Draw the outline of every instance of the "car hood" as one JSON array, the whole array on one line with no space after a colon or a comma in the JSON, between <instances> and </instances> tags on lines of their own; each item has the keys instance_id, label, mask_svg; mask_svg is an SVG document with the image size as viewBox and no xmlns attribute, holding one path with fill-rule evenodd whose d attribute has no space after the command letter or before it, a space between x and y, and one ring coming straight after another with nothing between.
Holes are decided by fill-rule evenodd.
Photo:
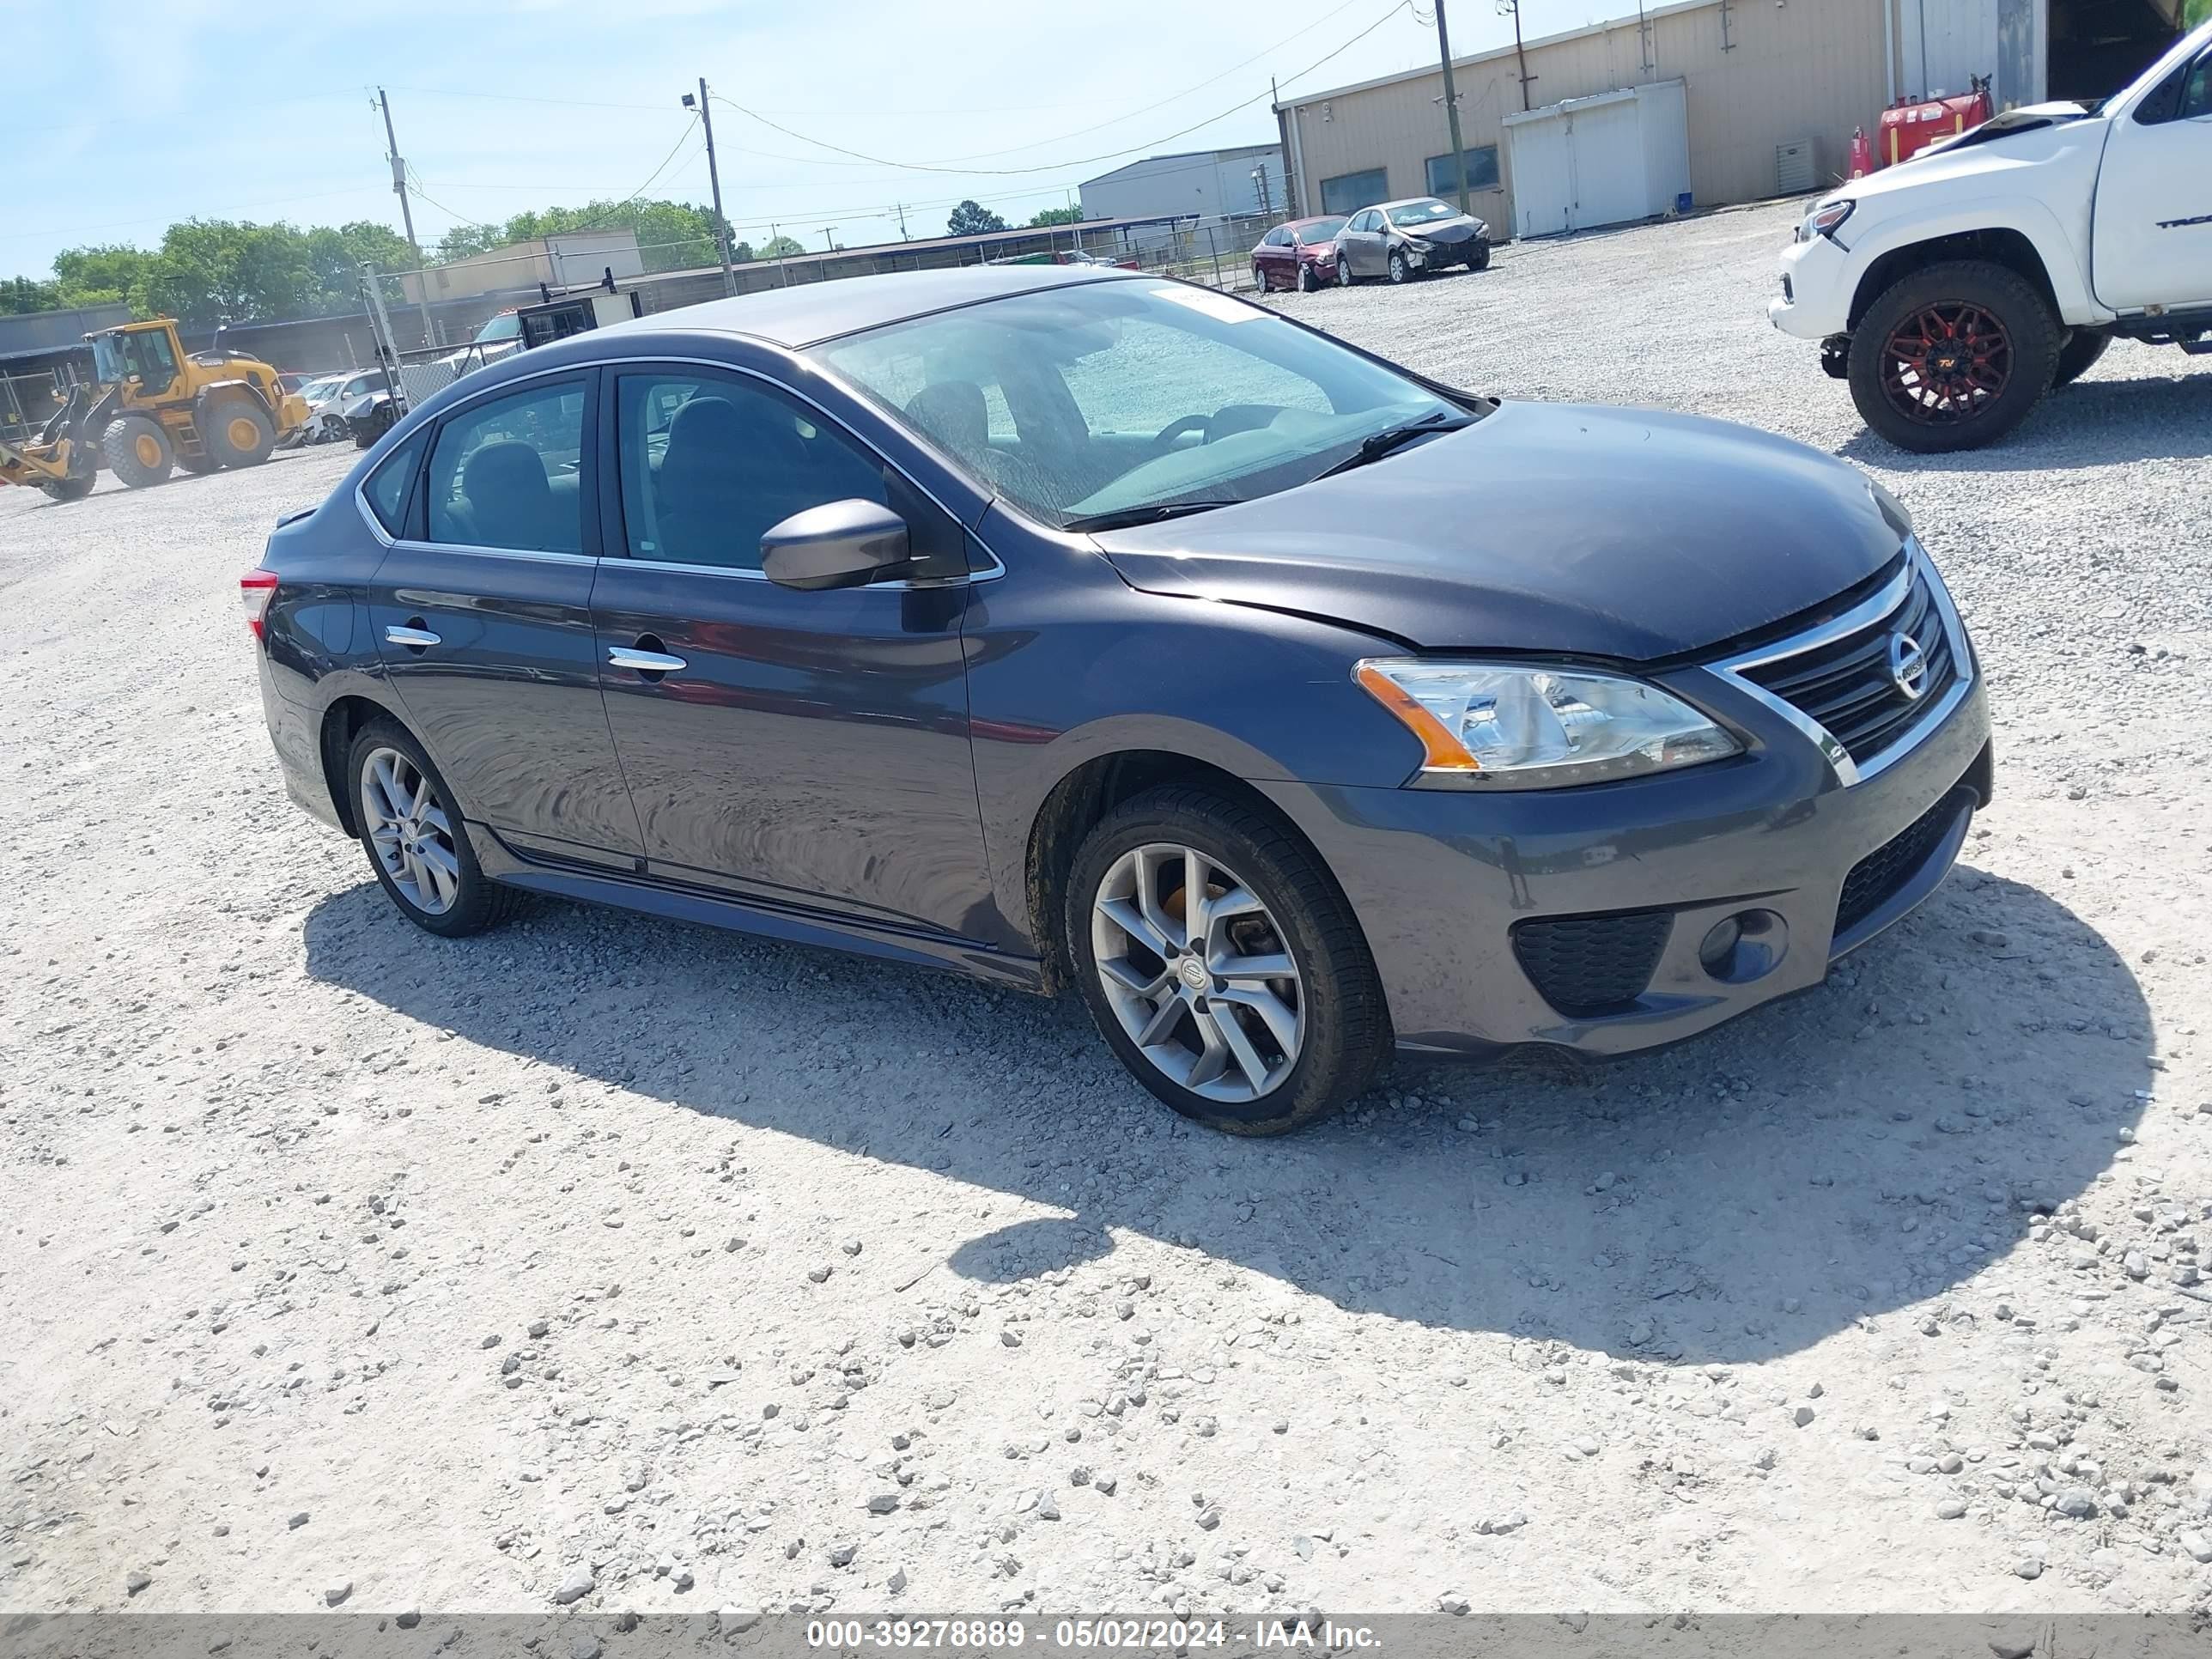
<instances>
[{"instance_id":1,"label":"car hood","mask_svg":"<svg viewBox=\"0 0 2212 1659\"><path fill-rule=\"evenodd\" d=\"M1481 222L1471 216L1457 216L1401 230L1400 234L1412 240L1446 246L1461 244L1485 229Z\"/></svg>"},{"instance_id":2,"label":"car hood","mask_svg":"<svg viewBox=\"0 0 2212 1659\"><path fill-rule=\"evenodd\" d=\"M1507 402L1474 424L1304 487L1178 520L1098 533L1094 538L1125 580L1139 590L1322 617L1428 649L1539 651L1643 661L1698 651L1804 611L1872 575L1897 555L1906 527L1887 518L1867 479L1845 464L1793 442L1726 422L1652 410Z\"/></svg>"}]
</instances>

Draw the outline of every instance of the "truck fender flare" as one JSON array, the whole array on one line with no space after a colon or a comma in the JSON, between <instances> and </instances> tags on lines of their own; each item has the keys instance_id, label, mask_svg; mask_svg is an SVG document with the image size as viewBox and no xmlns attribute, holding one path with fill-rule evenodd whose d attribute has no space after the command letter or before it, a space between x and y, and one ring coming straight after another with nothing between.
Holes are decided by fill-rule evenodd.
<instances>
[{"instance_id":1,"label":"truck fender flare","mask_svg":"<svg viewBox=\"0 0 2212 1659\"><path fill-rule=\"evenodd\" d=\"M1940 208L1882 222L1852 241L1847 250L1858 270L1850 311L1856 319L1893 279L1875 276L1887 258L1920 246L1970 234L2008 233L2023 238L2041 264L2043 276L2055 301L2061 325L2095 325L2110 322L2115 314L2097 303L2087 285L2083 251L2078 248L2057 216L2045 204L2021 196L2002 196L1945 203Z\"/></svg>"}]
</instances>

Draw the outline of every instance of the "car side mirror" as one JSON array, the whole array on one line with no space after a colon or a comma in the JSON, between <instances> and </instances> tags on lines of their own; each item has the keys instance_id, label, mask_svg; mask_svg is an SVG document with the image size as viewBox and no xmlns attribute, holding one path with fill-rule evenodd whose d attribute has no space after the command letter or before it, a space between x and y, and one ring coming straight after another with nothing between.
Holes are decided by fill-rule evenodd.
<instances>
[{"instance_id":1,"label":"car side mirror","mask_svg":"<svg viewBox=\"0 0 2212 1659\"><path fill-rule=\"evenodd\" d=\"M761 544L764 574L775 584L795 590L815 591L864 586L910 563L908 526L900 516L877 502L854 498L829 502L791 515L766 531Z\"/></svg>"}]
</instances>

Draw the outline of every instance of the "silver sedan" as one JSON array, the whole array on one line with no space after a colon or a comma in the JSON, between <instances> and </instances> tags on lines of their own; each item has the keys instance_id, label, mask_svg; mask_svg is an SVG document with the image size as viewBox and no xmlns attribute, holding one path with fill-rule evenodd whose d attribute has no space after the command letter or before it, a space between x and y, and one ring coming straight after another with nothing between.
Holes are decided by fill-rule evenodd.
<instances>
[{"instance_id":1,"label":"silver sedan","mask_svg":"<svg viewBox=\"0 0 2212 1659\"><path fill-rule=\"evenodd\" d=\"M1419 274L1456 265L1475 271L1487 267L1492 250L1487 223L1431 196L1384 204L1361 210L1348 219L1336 238L1336 274L1339 283L1347 286L1358 278L1382 276L1400 284Z\"/></svg>"}]
</instances>

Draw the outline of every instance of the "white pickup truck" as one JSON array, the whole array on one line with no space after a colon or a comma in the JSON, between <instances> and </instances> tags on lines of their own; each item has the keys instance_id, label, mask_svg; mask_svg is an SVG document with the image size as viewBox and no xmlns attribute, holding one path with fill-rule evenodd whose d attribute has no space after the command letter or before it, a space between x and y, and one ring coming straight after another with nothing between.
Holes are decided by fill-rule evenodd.
<instances>
[{"instance_id":1,"label":"white pickup truck","mask_svg":"<svg viewBox=\"0 0 2212 1659\"><path fill-rule=\"evenodd\" d=\"M1848 384L1868 426L1904 449L1931 453L1980 447L2011 430L2047 391L2085 373L2116 335L2212 354L2212 23L2193 31L2126 90L2090 108L2066 102L2019 108L1893 167L1851 181L1817 202L1781 258L1782 294L1769 305L1769 319L1789 334L1820 342L1822 368Z\"/></svg>"}]
</instances>

